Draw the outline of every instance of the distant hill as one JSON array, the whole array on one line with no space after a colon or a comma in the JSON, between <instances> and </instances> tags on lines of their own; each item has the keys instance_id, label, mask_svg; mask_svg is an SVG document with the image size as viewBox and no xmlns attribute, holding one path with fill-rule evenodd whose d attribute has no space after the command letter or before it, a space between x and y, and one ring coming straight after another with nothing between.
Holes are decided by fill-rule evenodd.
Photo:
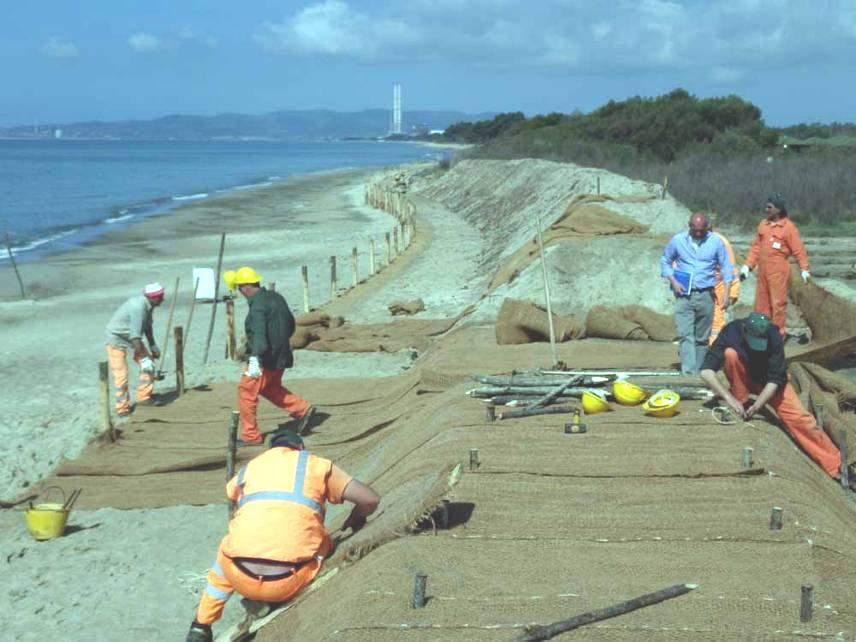
<instances>
[{"instance_id":1,"label":"distant hill","mask_svg":"<svg viewBox=\"0 0 856 642\"><path fill-rule=\"evenodd\" d=\"M348 138L373 138L387 135L390 124L390 110L372 109L355 112L339 112L327 110L307 110L279 111L261 115L231 114L220 114L213 116L171 115L151 120L101 121L41 124L38 128L23 126L0 129L0 137L29 139L34 138L53 138L59 129L63 139L213 140L227 139L318 140ZM461 112L420 110L403 112L403 133L419 134L432 130L441 130L456 122L493 118L494 113L465 114Z\"/></svg>"}]
</instances>

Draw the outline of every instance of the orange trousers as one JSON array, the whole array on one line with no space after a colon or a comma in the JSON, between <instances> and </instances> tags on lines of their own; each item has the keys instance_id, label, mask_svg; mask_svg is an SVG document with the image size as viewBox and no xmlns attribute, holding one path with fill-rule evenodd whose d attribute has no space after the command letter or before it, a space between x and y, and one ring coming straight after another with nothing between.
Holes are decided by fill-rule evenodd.
<instances>
[{"instance_id":1,"label":"orange trousers","mask_svg":"<svg viewBox=\"0 0 856 642\"><path fill-rule=\"evenodd\" d=\"M785 429L803 450L831 477L836 478L840 472L841 459L839 450L826 433L817 423L814 417L806 411L791 384L786 382L769 401L770 406L774 409ZM759 394L763 387L751 381L746 368L733 348L726 348L724 371L730 385L732 394L742 403L746 402L750 393Z\"/></svg>"},{"instance_id":2,"label":"orange trousers","mask_svg":"<svg viewBox=\"0 0 856 642\"><path fill-rule=\"evenodd\" d=\"M126 349L107 344L106 348L110 370L113 378L115 398L115 411L120 414L127 414L131 409L128 385L129 372L126 357ZM141 371L136 391L136 399L138 403L150 399L152 394L154 385L153 374ZM146 354L136 353L132 357L138 365L141 359Z\"/></svg>"},{"instance_id":3,"label":"orange trousers","mask_svg":"<svg viewBox=\"0 0 856 642\"><path fill-rule=\"evenodd\" d=\"M718 281L714 287L714 291L715 301L709 341L709 345L712 345L718 336L721 330L727 322L726 313L722 308L726 294L726 289L724 281Z\"/></svg>"},{"instance_id":4,"label":"orange trousers","mask_svg":"<svg viewBox=\"0 0 856 642\"><path fill-rule=\"evenodd\" d=\"M768 316L779 329L781 334L785 336L786 317L790 276L790 266L787 261L777 260L768 260L763 266L759 266L756 288L754 310Z\"/></svg>"},{"instance_id":5,"label":"orange trousers","mask_svg":"<svg viewBox=\"0 0 856 642\"><path fill-rule=\"evenodd\" d=\"M288 601L313 580L321 569L323 562L323 557L329 554L331 548L327 539L328 546L320 553L319 557L305 564L289 577L273 580L265 580L263 576L254 577L241 570L233 561L222 552L222 540L218 550L216 560L207 575L208 582L197 609L196 621L202 624L211 624L220 619L226 603L234 591L246 598L260 602L277 603Z\"/></svg>"},{"instance_id":6,"label":"orange trousers","mask_svg":"<svg viewBox=\"0 0 856 642\"><path fill-rule=\"evenodd\" d=\"M247 441L260 441L262 437L257 424L257 413L258 399L260 395L267 399L277 406L286 410L292 417L299 418L303 416L309 408L310 404L281 385L283 370L262 368L262 375L258 378L253 378L243 375L238 387L238 400L239 410L242 427L242 440Z\"/></svg>"}]
</instances>

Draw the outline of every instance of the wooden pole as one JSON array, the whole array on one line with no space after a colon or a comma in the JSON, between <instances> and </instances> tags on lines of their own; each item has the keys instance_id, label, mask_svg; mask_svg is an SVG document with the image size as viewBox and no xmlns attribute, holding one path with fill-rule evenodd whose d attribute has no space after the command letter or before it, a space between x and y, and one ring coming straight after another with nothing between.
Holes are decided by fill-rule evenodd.
<instances>
[{"instance_id":1,"label":"wooden pole","mask_svg":"<svg viewBox=\"0 0 856 642\"><path fill-rule=\"evenodd\" d=\"M405 238L405 222L403 218L399 223L401 244L402 251L407 248L407 244Z\"/></svg>"},{"instance_id":2,"label":"wooden pole","mask_svg":"<svg viewBox=\"0 0 856 642\"><path fill-rule=\"evenodd\" d=\"M192 299L190 307L188 319L185 328L186 332L184 336L184 341L187 342L189 337L189 332L195 308L196 300L198 292L199 279L198 277L195 281L192 295Z\"/></svg>"},{"instance_id":3,"label":"wooden pole","mask_svg":"<svg viewBox=\"0 0 856 642\"><path fill-rule=\"evenodd\" d=\"M846 431L842 428L838 433L839 438L838 441L841 462L840 471L840 481L841 485L845 490L849 490L850 481L849 478L849 455Z\"/></svg>"},{"instance_id":4,"label":"wooden pole","mask_svg":"<svg viewBox=\"0 0 856 642\"><path fill-rule=\"evenodd\" d=\"M770 527L769 525L770 530L781 530L783 525L783 509L780 507L773 507L771 512Z\"/></svg>"},{"instance_id":5,"label":"wooden pole","mask_svg":"<svg viewBox=\"0 0 856 642\"><path fill-rule=\"evenodd\" d=\"M336 298L337 294L337 286L336 263L336 256L330 256L330 280L331 284L330 289L330 299L332 300Z\"/></svg>"},{"instance_id":6,"label":"wooden pole","mask_svg":"<svg viewBox=\"0 0 856 642\"><path fill-rule=\"evenodd\" d=\"M218 257L215 285L215 291L214 298L207 337L204 351L203 364L207 364L208 360L211 339L212 339L216 315L216 311L219 297L222 262L225 244L226 233L224 231L221 235L220 247Z\"/></svg>"},{"instance_id":7,"label":"wooden pole","mask_svg":"<svg viewBox=\"0 0 856 642\"><path fill-rule=\"evenodd\" d=\"M810 584L805 584L801 586L801 590L800 621L805 623L811 621L813 616L813 586Z\"/></svg>"},{"instance_id":8,"label":"wooden pole","mask_svg":"<svg viewBox=\"0 0 856 642\"><path fill-rule=\"evenodd\" d=\"M496 416L495 405L491 403L485 406L485 410L486 410L485 414L487 422L493 422L496 420Z\"/></svg>"},{"instance_id":9,"label":"wooden pole","mask_svg":"<svg viewBox=\"0 0 856 642\"><path fill-rule=\"evenodd\" d=\"M353 287L356 287L358 284L358 252L356 247L353 246L351 256L352 283Z\"/></svg>"},{"instance_id":10,"label":"wooden pole","mask_svg":"<svg viewBox=\"0 0 856 642\"><path fill-rule=\"evenodd\" d=\"M596 183L596 194L600 196L601 190L601 183L600 176L597 176Z\"/></svg>"},{"instance_id":11,"label":"wooden pole","mask_svg":"<svg viewBox=\"0 0 856 642\"><path fill-rule=\"evenodd\" d=\"M165 360L166 354L168 350L169 340L172 324L175 307L178 296L180 280L180 277L177 277L175 282L173 295L170 307L160 358L158 366L158 374L162 371Z\"/></svg>"},{"instance_id":12,"label":"wooden pole","mask_svg":"<svg viewBox=\"0 0 856 642\"><path fill-rule=\"evenodd\" d=\"M237 410L231 413L231 420L228 428L227 437L226 477L227 481L232 479L235 473L235 468L237 449L238 430L240 414ZM230 501L228 515L230 520L235 507L235 503Z\"/></svg>"},{"instance_id":13,"label":"wooden pole","mask_svg":"<svg viewBox=\"0 0 856 642\"><path fill-rule=\"evenodd\" d=\"M668 600L685 594L697 588L697 584L678 584L661 590L643 595L609 607L592 611L561 621L545 626L528 626L526 633L514 638L512 642L536 642L553 638L561 633L569 631L591 623L614 617Z\"/></svg>"},{"instance_id":14,"label":"wooden pole","mask_svg":"<svg viewBox=\"0 0 856 642\"><path fill-rule=\"evenodd\" d=\"M310 297L309 290L308 267L304 265L301 268L301 276L303 288L303 309L304 313L310 312Z\"/></svg>"},{"instance_id":15,"label":"wooden pole","mask_svg":"<svg viewBox=\"0 0 856 642\"><path fill-rule=\"evenodd\" d=\"M116 442L116 437L113 426L110 408L109 371L109 366L107 361L99 362L99 392L101 411L102 427L111 442Z\"/></svg>"},{"instance_id":16,"label":"wooden pole","mask_svg":"<svg viewBox=\"0 0 856 642\"><path fill-rule=\"evenodd\" d=\"M661 195L661 199L665 199L667 194L668 188L668 176L665 176L664 178Z\"/></svg>"},{"instance_id":17,"label":"wooden pole","mask_svg":"<svg viewBox=\"0 0 856 642\"><path fill-rule=\"evenodd\" d=\"M426 602L426 595L427 575L423 573L416 573L414 579L414 585L411 603L411 607L415 609L424 607Z\"/></svg>"},{"instance_id":18,"label":"wooden pole","mask_svg":"<svg viewBox=\"0 0 856 642\"><path fill-rule=\"evenodd\" d=\"M236 353L235 315L234 308L234 299L230 297L225 299L226 313L226 321L227 331L225 355L226 359L235 359Z\"/></svg>"},{"instance_id":19,"label":"wooden pole","mask_svg":"<svg viewBox=\"0 0 856 642\"><path fill-rule=\"evenodd\" d=\"M372 238L369 245L369 271L371 277L376 273L375 256L375 242Z\"/></svg>"},{"instance_id":20,"label":"wooden pole","mask_svg":"<svg viewBox=\"0 0 856 642\"><path fill-rule=\"evenodd\" d=\"M390 232L385 233L386 249L386 262L388 266L392 261L392 247L391 245Z\"/></svg>"},{"instance_id":21,"label":"wooden pole","mask_svg":"<svg viewBox=\"0 0 856 642\"><path fill-rule=\"evenodd\" d=\"M537 229L537 234L544 286L544 290L546 302L552 359L554 368L558 365L558 358L556 346L555 331L552 315L551 299L548 280L541 228L541 217L536 215Z\"/></svg>"},{"instance_id":22,"label":"wooden pole","mask_svg":"<svg viewBox=\"0 0 856 642\"><path fill-rule=\"evenodd\" d=\"M538 415L555 414L569 414L573 411L573 407L567 406L533 407L535 406L508 410L498 413L497 417L501 420L504 419L518 418Z\"/></svg>"},{"instance_id":23,"label":"wooden pole","mask_svg":"<svg viewBox=\"0 0 856 642\"><path fill-rule=\"evenodd\" d=\"M184 358L184 345L183 328L177 325L174 330L175 350L176 387L178 397L183 395L185 390Z\"/></svg>"},{"instance_id":24,"label":"wooden pole","mask_svg":"<svg viewBox=\"0 0 856 642\"><path fill-rule=\"evenodd\" d=\"M4 232L4 238L8 256L17 279L22 299L26 299L26 294L24 286L11 246L7 229Z\"/></svg>"}]
</instances>

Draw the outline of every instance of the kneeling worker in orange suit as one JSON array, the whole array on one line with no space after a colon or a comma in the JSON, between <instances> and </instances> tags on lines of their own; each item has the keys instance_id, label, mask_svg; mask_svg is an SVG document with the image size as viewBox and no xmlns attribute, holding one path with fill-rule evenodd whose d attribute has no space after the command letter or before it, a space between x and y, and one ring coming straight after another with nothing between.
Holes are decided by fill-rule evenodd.
<instances>
[{"instance_id":1,"label":"kneeling worker in orange suit","mask_svg":"<svg viewBox=\"0 0 856 642\"><path fill-rule=\"evenodd\" d=\"M348 475L330 461L306 452L301 436L290 430L279 430L270 434L270 449L253 459L227 483L226 493L230 500L237 502L238 509L229 525L229 531L220 544L215 562L208 573L208 584L203 593L186 642L210 642L212 638L211 624L220 618L226 602L234 591L251 600L269 603L280 603L291 599L315 578L332 549L331 538L324 525L326 501L336 504L351 502L355 505L342 527L357 531L365 525L367 517L375 511L381 498L373 489Z\"/></svg>"},{"instance_id":2,"label":"kneeling worker in orange suit","mask_svg":"<svg viewBox=\"0 0 856 642\"><path fill-rule=\"evenodd\" d=\"M747 317L726 324L715 343L710 348L702 365L700 376L708 387L739 417L747 421L768 403L774 409L786 430L802 449L833 478L839 476L841 460L839 450L822 428L818 426L814 417L806 411L793 387L788 383L783 341L778 328L763 314L754 312ZM715 373L723 368L731 390L722 386ZM756 401L746 407L750 393L757 395Z\"/></svg>"},{"instance_id":3,"label":"kneeling worker in orange suit","mask_svg":"<svg viewBox=\"0 0 856 642\"><path fill-rule=\"evenodd\" d=\"M235 288L247 299L249 310L245 323L248 363L238 387L238 398L243 444L262 444L264 440L257 426L258 396L263 396L279 407L285 409L291 416L301 420L296 430L303 435L314 412L314 408L305 400L284 387L281 382L284 370L293 366L293 356L289 341L295 330L295 320L284 297L278 293L260 286L261 277L252 267L242 267L236 271L224 273L224 279L231 290Z\"/></svg>"}]
</instances>

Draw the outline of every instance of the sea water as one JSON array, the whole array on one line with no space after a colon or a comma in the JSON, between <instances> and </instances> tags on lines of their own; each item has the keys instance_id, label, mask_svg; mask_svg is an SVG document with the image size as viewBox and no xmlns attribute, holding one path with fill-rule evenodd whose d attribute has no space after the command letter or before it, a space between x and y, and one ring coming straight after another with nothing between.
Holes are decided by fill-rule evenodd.
<instances>
[{"instance_id":1,"label":"sea water","mask_svg":"<svg viewBox=\"0 0 856 642\"><path fill-rule=\"evenodd\" d=\"M68 140L32 141L0 140L0 234L7 232L17 261L31 260L50 252L72 248L118 226L130 225L148 216L165 213L183 203L278 181L297 175L343 168L382 166L437 157L437 151L418 144L362 141L334 142L215 141L207 142L147 141L78 141ZM0 261L9 260L4 246L0 246Z\"/></svg>"}]
</instances>

